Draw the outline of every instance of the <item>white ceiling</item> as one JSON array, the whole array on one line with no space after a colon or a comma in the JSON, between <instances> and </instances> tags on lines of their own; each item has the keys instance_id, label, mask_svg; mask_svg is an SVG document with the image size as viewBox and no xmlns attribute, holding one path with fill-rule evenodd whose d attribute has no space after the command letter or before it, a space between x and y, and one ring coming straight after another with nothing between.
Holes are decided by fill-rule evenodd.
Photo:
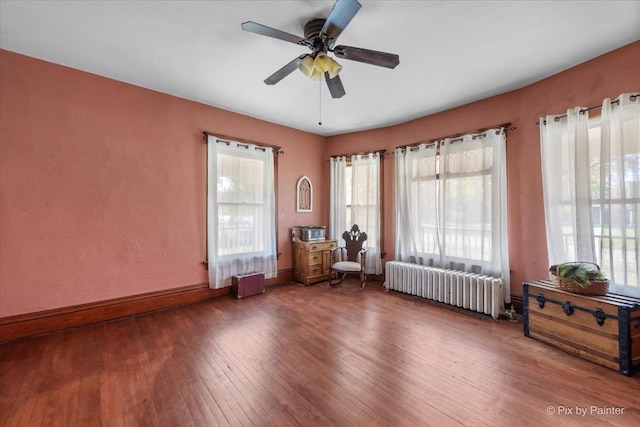
<instances>
[{"instance_id":1,"label":"white ceiling","mask_svg":"<svg viewBox=\"0 0 640 427\"><path fill-rule=\"evenodd\" d=\"M302 37L304 24L311 18L328 16L335 1L246 1L34 1L0 0L0 44L1 48L317 134L331 135L386 126L431 114L526 85L614 49L640 39L640 1L479 1L387 1L359 0L363 6L339 38L337 43L399 54L400 64L395 70L339 59L344 68L340 75L347 93L343 98L332 100L324 82L322 87L296 71L274 86L266 86L263 80L291 60L309 50L301 46L243 31L240 23L251 20ZM323 125L319 127L320 98Z\"/></svg>"}]
</instances>

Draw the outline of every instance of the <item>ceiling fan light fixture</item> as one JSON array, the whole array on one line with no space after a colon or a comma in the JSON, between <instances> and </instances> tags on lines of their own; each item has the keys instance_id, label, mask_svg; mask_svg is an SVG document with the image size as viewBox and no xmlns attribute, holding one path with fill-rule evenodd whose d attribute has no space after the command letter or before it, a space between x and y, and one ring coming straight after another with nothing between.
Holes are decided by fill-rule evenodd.
<instances>
[{"instance_id":1,"label":"ceiling fan light fixture","mask_svg":"<svg viewBox=\"0 0 640 427\"><path fill-rule=\"evenodd\" d=\"M314 68L314 60L312 56L310 55L306 55L301 59L299 60L297 65L299 70L306 76L309 77L311 76Z\"/></svg>"},{"instance_id":2,"label":"ceiling fan light fixture","mask_svg":"<svg viewBox=\"0 0 640 427\"><path fill-rule=\"evenodd\" d=\"M316 81L321 79L325 73L328 73L331 80L339 74L343 67L336 61L324 52L320 52L314 57L311 55L306 55L298 61L297 65L299 70L306 76Z\"/></svg>"},{"instance_id":3,"label":"ceiling fan light fixture","mask_svg":"<svg viewBox=\"0 0 640 427\"><path fill-rule=\"evenodd\" d=\"M332 58L328 56L325 52L319 52L316 57L315 62L315 67L319 69L323 74L328 72L331 79L338 75L342 69L342 66L336 61Z\"/></svg>"},{"instance_id":4,"label":"ceiling fan light fixture","mask_svg":"<svg viewBox=\"0 0 640 427\"><path fill-rule=\"evenodd\" d=\"M317 81L321 80L322 77L324 73L318 68L316 67L315 66L312 73L310 76L311 80Z\"/></svg>"},{"instance_id":5,"label":"ceiling fan light fixture","mask_svg":"<svg viewBox=\"0 0 640 427\"><path fill-rule=\"evenodd\" d=\"M343 67L338 62L333 59L331 59L331 67L329 71L328 70L330 79L332 79L338 75L341 71Z\"/></svg>"},{"instance_id":6,"label":"ceiling fan light fixture","mask_svg":"<svg viewBox=\"0 0 640 427\"><path fill-rule=\"evenodd\" d=\"M322 52L318 52L318 54L317 54L314 62L314 66L323 72L328 72L331 67L331 59L326 53Z\"/></svg>"}]
</instances>

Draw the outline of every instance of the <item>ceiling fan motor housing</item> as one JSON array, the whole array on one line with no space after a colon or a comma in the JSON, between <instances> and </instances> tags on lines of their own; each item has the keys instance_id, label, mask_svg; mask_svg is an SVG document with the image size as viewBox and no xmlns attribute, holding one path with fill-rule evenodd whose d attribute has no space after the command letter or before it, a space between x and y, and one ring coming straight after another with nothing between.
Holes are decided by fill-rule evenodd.
<instances>
[{"instance_id":1,"label":"ceiling fan motor housing","mask_svg":"<svg viewBox=\"0 0 640 427\"><path fill-rule=\"evenodd\" d=\"M319 37L326 20L318 18L317 19L313 19L308 22L307 23L304 28L304 35L306 39L310 40L316 37Z\"/></svg>"},{"instance_id":2,"label":"ceiling fan motor housing","mask_svg":"<svg viewBox=\"0 0 640 427\"><path fill-rule=\"evenodd\" d=\"M307 23L304 28L304 35L305 39L309 42L315 54L320 51L326 52L328 48L321 34L323 28L326 21L325 19L316 18L318 19L313 19L308 22Z\"/></svg>"}]
</instances>

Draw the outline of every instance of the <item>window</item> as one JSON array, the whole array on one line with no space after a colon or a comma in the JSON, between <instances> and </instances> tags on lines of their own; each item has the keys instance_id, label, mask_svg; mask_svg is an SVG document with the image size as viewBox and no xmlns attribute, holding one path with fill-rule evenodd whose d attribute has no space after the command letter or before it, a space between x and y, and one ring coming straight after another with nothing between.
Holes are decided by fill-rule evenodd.
<instances>
[{"instance_id":1,"label":"window","mask_svg":"<svg viewBox=\"0 0 640 427\"><path fill-rule=\"evenodd\" d=\"M437 142L396 150L396 258L402 261L420 263L450 269L487 274L502 277L506 284L505 289L508 303L509 276L506 228L506 176L505 135L503 129L490 129L481 134L467 135L456 139L448 138Z\"/></svg>"},{"instance_id":2,"label":"window","mask_svg":"<svg viewBox=\"0 0 640 427\"><path fill-rule=\"evenodd\" d=\"M277 275L275 179L275 164L273 148L224 140L209 135L208 140L208 248L208 258L210 287L217 288L229 286L233 275L258 271L263 272L268 279Z\"/></svg>"},{"instance_id":3,"label":"window","mask_svg":"<svg viewBox=\"0 0 640 427\"><path fill-rule=\"evenodd\" d=\"M219 153L217 157L217 206L218 210L217 237L218 255L222 257L232 257L238 255L265 252L265 240L262 235L264 229L260 225L269 212L268 193L265 192L265 158L252 158L241 150L232 154Z\"/></svg>"},{"instance_id":4,"label":"window","mask_svg":"<svg viewBox=\"0 0 640 427\"><path fill-rule=\"evenodd\" d=\"M383 151L361 155L352 155L349 159L345 156L331 158L331 183L330 236L338 241L341 246L342 233L346 230L350 229L353 224L357 224L361 230L367 233L367 240L365 244L367 251L367 274L382 274L383 238L383 216L381 207L384 199L381 185L383 173Z\"/></svg>"},{"instance_id":5,"label":"window","mask_svg":"<svg viewBox=\"0 0 640 427\"><path fill-rule=\"evenodd\" d=\"M610 280L609 292L640 297L640 253L638 249L640 242L640 227L638 223L640 208L640 105L637 95L626 94L613 101L607 99L603 100L601 117L589 119L589 110L577 107L560 116L549 116L541 121L541 146L546 229L550 264L574 261L584 261L597 263Z\"/></svg>"},{"instance_id":6,"label":"window","mask_svg":"<svg viewBox=\"0 0 640 427\"><path fill-rule=\"evenodd\" d=\"M640 144L636 144L638 151L621 153L613 157L607 162L602 160L602 134L601 117L589 119L589 131L588 135L590 159L589 164L591 199L591 208L593 216L593 235L597 262L612 280L626 284L638 284L638 269L636 260L638 256L636 232L639 228L637 223L640 204Z\"/></svg>"},{"instance_id":7,"label":"window","mask_svg":"<svg viewBox=\"0 0 640 427\"><path fill-rule=\"evenodd\" d=\"M353 192L352 177L353 169L349 161L346 166L345 173L345 181L344 183L346 199L346 224L350 225L354 224L352 217L352 190Z\"/></svg>"}]
</instances>

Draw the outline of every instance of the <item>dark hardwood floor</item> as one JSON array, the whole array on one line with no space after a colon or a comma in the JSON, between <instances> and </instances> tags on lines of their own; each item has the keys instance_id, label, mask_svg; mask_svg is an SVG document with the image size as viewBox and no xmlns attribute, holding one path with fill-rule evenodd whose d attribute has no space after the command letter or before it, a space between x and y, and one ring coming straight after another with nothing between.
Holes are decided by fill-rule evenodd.
<instances>
[{"instance_id":1,"label":"dark hardwood floor","mask_svg":"<svg viewBox=\"0 0 640 427\"><path fill-rule=\"evenodd\" d=\"M93 425L114 426L212 426L216 425L263 426L437 426L468 425L472 426L575 425L637 426L640 419L640 377L630 378L590 363L523 336L522 323L499 321L385 290L372 282L361 292L355 279L331 290L323 284L307 287L295 284L269 288L265 294L240 300L226 297L169 310L12 342L0 346L0 425L13 426Z\"/></svg>"}]
</instances>

